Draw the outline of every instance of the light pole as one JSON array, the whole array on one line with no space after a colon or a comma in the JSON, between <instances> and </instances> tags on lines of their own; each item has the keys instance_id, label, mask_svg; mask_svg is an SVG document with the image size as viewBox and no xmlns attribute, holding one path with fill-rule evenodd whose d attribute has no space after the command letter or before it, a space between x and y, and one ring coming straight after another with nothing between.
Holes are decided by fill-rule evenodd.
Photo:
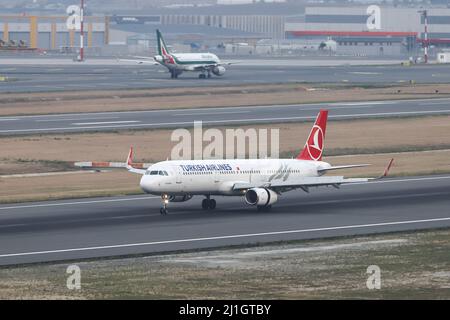
<instances>
[{"instance_id":1,"label":"light pole","mask_svg":"<svg viewBox=\"0 0 450 320\"><path fill-rule=\"evenodd\" d=\"M418 11L424 18L424 38L422 44L424 48L424 62L427 63L428 61L428 50L429 46L428 35L428 19L427 10L420 10L422 11Z\"/></svg>"},{"instance_id":2,"label":"light pole","mask_svg":"<svg viewBox=\"0 0 450 320\"><path fill-rule=\"evenodd\" d=\"M81 0L80 15L80 57L79 61L81 62L84 61L84 0Z\"/></svg>"}]
</instances>

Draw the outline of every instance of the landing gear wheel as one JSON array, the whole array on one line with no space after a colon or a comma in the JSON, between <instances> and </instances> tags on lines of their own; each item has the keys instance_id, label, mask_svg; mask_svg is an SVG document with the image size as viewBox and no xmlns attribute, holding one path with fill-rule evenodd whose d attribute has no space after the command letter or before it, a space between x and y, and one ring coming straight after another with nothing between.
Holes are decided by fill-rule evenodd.
<instances>
[{"instance_id":1,"label":"landing gear wheel","mask_svg":"<svg viewBox=\"0 0 450 320\"><path fill-rule=\"evenodd\" d=\"M206 77L206 75L204 74L199 74L199 79L205 79Z\"/></svg>"},{"instance_id":2,"label":"landing gear wheel","mask_svg":"<svg viewBox=\"0 0 450 320\"><path fill-rule=\"evenodd\" d=\"M202 204L202 209L205 210L214 210L216 207L216 201L214 199L210 199L206 198L208 199L203 199Z\"/></svg>"},{"instance_id":3,"label":"landing gear wheel","mask_svg":"<svg viewBox=\"0 0 450 320\"><path fill-rule=\"evenodd\" d=\"M202 208L203 210L207 210L209 207L209 200L207 199L203 199L202 204Z\"/></svg>"},{"instance_id":4,"label":"landing gear wheel","mask_svg":"<svg viewBox=\"0 0 450 320\"><path fill-rule=\"evenodd\" d=\"M169 203L169 199L168 195L165 195L165 194L161 196L162 203L162 207L160 209L160 214L163 215L167 215L168 213L167 204Z\"/></svg>"}]
</instances>

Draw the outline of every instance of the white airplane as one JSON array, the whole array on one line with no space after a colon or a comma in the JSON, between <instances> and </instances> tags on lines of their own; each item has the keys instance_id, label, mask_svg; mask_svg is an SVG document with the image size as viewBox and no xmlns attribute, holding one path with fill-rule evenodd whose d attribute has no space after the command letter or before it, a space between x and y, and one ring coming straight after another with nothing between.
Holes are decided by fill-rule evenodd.
<instances>
[{"instance_id":1,"label":"white airplane","mask_svg":"<svg viewBox=\"0 0 450 320\"><path fill-rule=\"evenodd\" d=\"M394 159L391 159L383 175L377 178L345 178L341 176L322 176L329 171L367 166L367 164L333 166L328 163L322 161L322 157L328 111L321 110L310 133L306 143L300 154L294 159L244 159L222 160L176 160L159 162L145 169L134 169L132 159L133 150L131 147L125 167L131 172L141 174L140 186L144 192L155 195L160 195L162 200L161 214L168 214L167 206L169 202L182 202L190 200L194 195L202 195L206 197L202 202L202 209L212 209L216 208L216 201L210 197L214 195L237 196L244 197L245 203L254 206L259 210L267 210L277 201L283 192L299 189L308 192L310 187L331 186L338 188L341 184L359 183L386 177Z\"/></svg>"},{"instance_id":2,"label":"white airplane","mask_svg":"<svg viewBox=\"0 0 450 320\"><path fill-rule=\"evenodd\" d=\"M166 45L164 40L160 31L156 29L157 39L157 46L158 54L152 58L148 57L135 57L141 60L124 59L120 59L120 61L126 61L135 62L141 64L147 63L157 65L161 65L165 67L169 70L172 79L176 78L185 71L200 72L199 78L203 79L207 78L211 78L211 74L218 76L224 75L226 71L225 65L229 65L232 63L222 63L216 54L210 53L171 53Z\"/></svg>"}]
</instances>

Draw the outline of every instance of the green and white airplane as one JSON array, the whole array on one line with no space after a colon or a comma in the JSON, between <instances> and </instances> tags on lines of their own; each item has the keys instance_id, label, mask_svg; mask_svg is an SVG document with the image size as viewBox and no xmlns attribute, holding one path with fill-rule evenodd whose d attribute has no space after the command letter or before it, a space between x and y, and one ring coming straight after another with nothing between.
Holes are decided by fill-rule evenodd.
<instances>
[{"instance_id":1,"label":"green and white airplane","mask_svg":"<svg viewBox=\"0 0 450 320\"><path fill-rule=\"evenodd\" d=\"M199 78L203 79L207 78L211 78L212 74L219 76L225 75L226 70L225 65L229 65L232 63L222 63L216 54L210 53L171 53L167 47L160 31L156 29L157 39L157 46L158 54L152 58L148 57L135 57L143 60L120 59L123 61L129 61L136 62L140 64L148 63L156 65L161 65L165 67L169 70L172 79L176 78L185 71L195 72L199 72Z\"/></svg>"}]
</instances>

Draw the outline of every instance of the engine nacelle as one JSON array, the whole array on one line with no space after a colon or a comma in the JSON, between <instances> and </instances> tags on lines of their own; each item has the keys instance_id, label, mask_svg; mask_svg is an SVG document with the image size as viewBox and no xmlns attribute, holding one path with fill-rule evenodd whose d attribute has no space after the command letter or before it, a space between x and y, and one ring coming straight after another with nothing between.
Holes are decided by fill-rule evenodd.
<instances>
[{"instance_id":1,"label":"engine nacelle","mask_svg":"<svg viewBox=\"0 0 450 320\"><path fill-rule=\"evenodd\" d=\"M189 200L194 196L190 195L187 195L188 194L184 195L170 195L168 199L170 203L171 202L184 202Z\"/></svg>"},{"instance_id":2,"label":"engine nacelle","mask_svg":"<svg viewBox=\"0 0 450 320\"><path fill-rule=\"evenodd\" d=\"M225 74L226 70L225 67L221 66L217 66L212 69L212 73L217 76L221 76Z\"/></svg>"},{"instance_id":3,"label":"engine nacelle","mask_svg":"<svg viewBox=\"0 0 450 320\"><path fill-rule=\"evenodd\" d=\"M264 206L268 206L276 202L278 197L277 193L269 189L263 188L253 188L246 191L245 196L245 200L247 204L251 205Z\"/></svg>"}]
</instances>

